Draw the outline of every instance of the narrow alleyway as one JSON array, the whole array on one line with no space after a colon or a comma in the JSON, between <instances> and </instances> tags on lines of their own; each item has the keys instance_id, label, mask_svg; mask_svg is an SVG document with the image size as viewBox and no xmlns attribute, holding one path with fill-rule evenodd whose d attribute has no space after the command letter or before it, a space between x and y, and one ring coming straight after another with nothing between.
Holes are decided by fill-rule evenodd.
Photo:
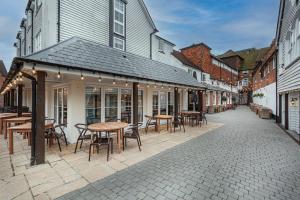
<instances>
[{"instance_id":1,"label":"narrow alleyway","mask_svg":"<svg viewBox=\"0 0 300 200\"><path fill-rule=\"evenodd\" d=\"M300 147L281 130L275 125L274 121L260 119L246 107L241 107L236 110L208 116L210 121L219 122L226 124L222 128L215 130L188 142L171 149L140 163L81 189L67 194L60 199L143 199L259 199L300 199Z\"/></svg>"}]
</instances>

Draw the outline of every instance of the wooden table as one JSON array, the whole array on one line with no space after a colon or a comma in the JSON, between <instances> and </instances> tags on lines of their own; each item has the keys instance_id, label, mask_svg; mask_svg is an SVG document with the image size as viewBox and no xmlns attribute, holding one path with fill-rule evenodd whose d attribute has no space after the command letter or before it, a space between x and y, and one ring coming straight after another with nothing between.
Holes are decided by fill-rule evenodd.
<instances>
[{"instance_id":1,"label":"wooden table","mask_svg":"<svg viewBox=\"0 0 300 200\"><path fill-rule=\"evenodd\" d=\"M26 123L31 121L31 117L13 117L15 118L11 118L3 119L4 127L3 126L4 134L4 139L7 139L7 128L10 127L10 124L15 123L19 125L22 124Z\"/></svg>"},{"instance_id":2,"label":"wooden table","mask_svg":"<svg viewBox=\"0 0 300 200\"><path fill-rule=\"evenodd\" d=\"M173 118L173 116L169 115L157 115L154 117L156 120L156 129L155 127L156 132L160 132L160 121L162 120L166 120L167 122L167 129L169 132L169 127L170 123Z\"/></svg>"},{"instance_id":3,"label":"wooden table","mask_svg":"<svg viewBox=\"0 0 300 200\"><path fill-rule=\"evenodd\" d=\"M13 133L16 132L25 133L29 133L28 142L29 146L31 143L31 123L26 123L24 124L8 128L8 137L9 143L8 141L9 154L13 154L14 150L13 139ZM53 123L46 122L45 125L45 130L49 129L53 127Z\"/></svg>"},{"instance_id":4,"label":"wooden table","mask_svg":"<svg viewBox=\"0 0 300 200\"><path fill-rule=\"evenodd\" d=\"M121 153L121 141L123 141L122 136L123 138L124 132L124 128L128 127L128 124L123 122L105 122L103 123L98 123L92 124L88 126L88 131L89 129L92 133L97 132L114 132L116 131L118 135L118 141L117 139L118 148L118 152ZM92 137L93 139L93 134Z\"/></svg>"},{"instance_id":5,"label":"wooden table","mask_svg":"<svg viewBox=\"0 0 300 200\"><path fill-rule=\"evenodd\" d=\"M183 111L179 114L183 115L181 116L184 117L184 122L186 125L186 117L197 116L198 116L202 113L201 112L195 111Z\"/></svg>"},{"instance_id":6,"label":"wooden table","mask_svg":"<svg viewBox=\"0 0 300 200\"><path fill-rule=\"evenodd\" d=\"M3 132L3 120L6 119L17 117L18 114L16 113L0 113L0 134L4 133ZM22 113L22 116L31 116L31 113Z\"/></svg>"}]
</instances>

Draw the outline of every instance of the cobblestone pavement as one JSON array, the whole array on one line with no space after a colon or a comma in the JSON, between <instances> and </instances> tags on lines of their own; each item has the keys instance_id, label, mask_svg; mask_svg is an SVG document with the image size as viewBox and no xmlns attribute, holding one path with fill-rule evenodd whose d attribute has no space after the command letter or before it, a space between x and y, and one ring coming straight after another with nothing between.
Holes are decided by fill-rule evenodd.
<instances>
[{"instance_id":1,"label":"cobblestone pavement","mask_svg":"<svg viewBox=\"0 0 300 200\"><path fill-rule=\"evenodd\" d=\"M161 153L151 158L118 173L73 192L67 194L59 199L127 199L131 200L138 199L194 199L198 200L203 199L290 199L300 200L300 147L282 131L272 121L260 119L246 107L241 107L236 110L209 116L208 120L225 123L225 126L186 143Z\"/></svg>"}]
</instances>

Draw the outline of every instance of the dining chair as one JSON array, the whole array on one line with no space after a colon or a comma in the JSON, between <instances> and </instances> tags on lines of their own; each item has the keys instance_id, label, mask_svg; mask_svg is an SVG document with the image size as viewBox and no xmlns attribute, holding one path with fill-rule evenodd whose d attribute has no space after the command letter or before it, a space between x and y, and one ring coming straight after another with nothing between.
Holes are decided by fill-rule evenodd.
<instances>
[{"instance_id":1,"label":"dining chair","mask_svg":"<svg viewBox=\"0 0 300 200\"><path fill-rule=\"evenodd\" d=\"M177 116L175 116L173 122L172 122L174 130L174 134L177 126L178 127L179 126L181 132L181 128L182 126L185 133L184 117L180 115Z\"/></svg>"},{"instance_id":2,"label":"dining chair","mask_svg":"<svg viewBox=\"0 0 300 200\"><path fill-rule=\"evenodd\" d=\"M46 129L44 133L45 134L44 138L45 137L47 144L49 144L49 140L50 140L53 129L54 128L48 128L50 129ZM56 120L51 118L45 117L45 123L50 123L54 125L56 122Z\"/></svg>"},{"instance_id":3,"label":"dining chair","mask_svg":"<svg viewBox=\"0 0 300 200\"><path fill-rule=\"evenodd\" d=\"M107 161L109 161L109 152L111 148L112 142L113 144L112 139L109 132L104 132L106 133L95 134L93 138L91 140L93 141L90 143L89 152L89 160L90 162L91 155L91 151L93 146L95 146L97 149L97 153L99 153L100 147L103 146L107 146Z\"/></svg>"},{"instance_id":4,"label":"dining chair","mask_svg":"<svg viewBox=\"0 0 300 200\"><path fill-rule=\"evenodd\" d=\"M156 121L152 116L146 115L145 116L145 117L147 120L145 128L145 132L148 133L148 130L150 126L154 126L155 128L157 126L157 122Z\"/></svg>"},{"instance_id":5,"label":"dining chair","mask_svg":"<svg viewBox=\"0 0 300 200\"><path fill-rule=\"evenodd\" d=\"M52 134L56 140L57 140L60 151L60 152L62 151L61 148L60 141L58 140L63 139L65 140L66 147L68 144L65 132L64 131L64 130L67 125L68 124L57 124L59 125L55 125L52 129Z\"/></svg>"},{"instance_id":6,"label":"dining chair","mask_svg":"<svg viewBox=\"0 0 300 200\"><path fill-rule=\"evenodd\" d=\"M125 146L127 146L127 139L136 139L137 141L138 146L140 151L141 151L141 147L142 145L140 137L139 132L140 127L144 124L142 123L138 123L138 125L130 125L128 129L125 132L123 136L123 150L125 150Z\"/></svg>"},{"instance_id":7,"label":"dining chair","mask_svg":"<svg viewBox=\"0 0 300 200\"><path fill-rule=\"evenodd\" d=\"M77 151L77 149L79 141L81 142L80 147L81 150L84 139L85 140L91 140L91 134L87 134L88 128L87 130L87 126L86 124L82 124L78 123L80 124L76 124L75 127L77 130L79 134L79 136L78 136L76 144L74 153L78 152Z\"/></svg>"}]
</instances>

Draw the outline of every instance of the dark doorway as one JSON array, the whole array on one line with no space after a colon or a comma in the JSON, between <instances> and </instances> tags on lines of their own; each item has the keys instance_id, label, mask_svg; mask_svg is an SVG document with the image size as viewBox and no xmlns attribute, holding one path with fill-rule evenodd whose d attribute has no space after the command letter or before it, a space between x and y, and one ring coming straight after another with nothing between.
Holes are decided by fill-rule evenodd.
<instances>
[{"instance_id":1,"label":"dark doorway","mask_svg":"<svg viewBox=\"0 0 300 200\"><path fill-rule=\"evenodd\" d=\"M285 94L285 129L288 130L289 128L289 94Z\"/></svg>"}]
</instances>

